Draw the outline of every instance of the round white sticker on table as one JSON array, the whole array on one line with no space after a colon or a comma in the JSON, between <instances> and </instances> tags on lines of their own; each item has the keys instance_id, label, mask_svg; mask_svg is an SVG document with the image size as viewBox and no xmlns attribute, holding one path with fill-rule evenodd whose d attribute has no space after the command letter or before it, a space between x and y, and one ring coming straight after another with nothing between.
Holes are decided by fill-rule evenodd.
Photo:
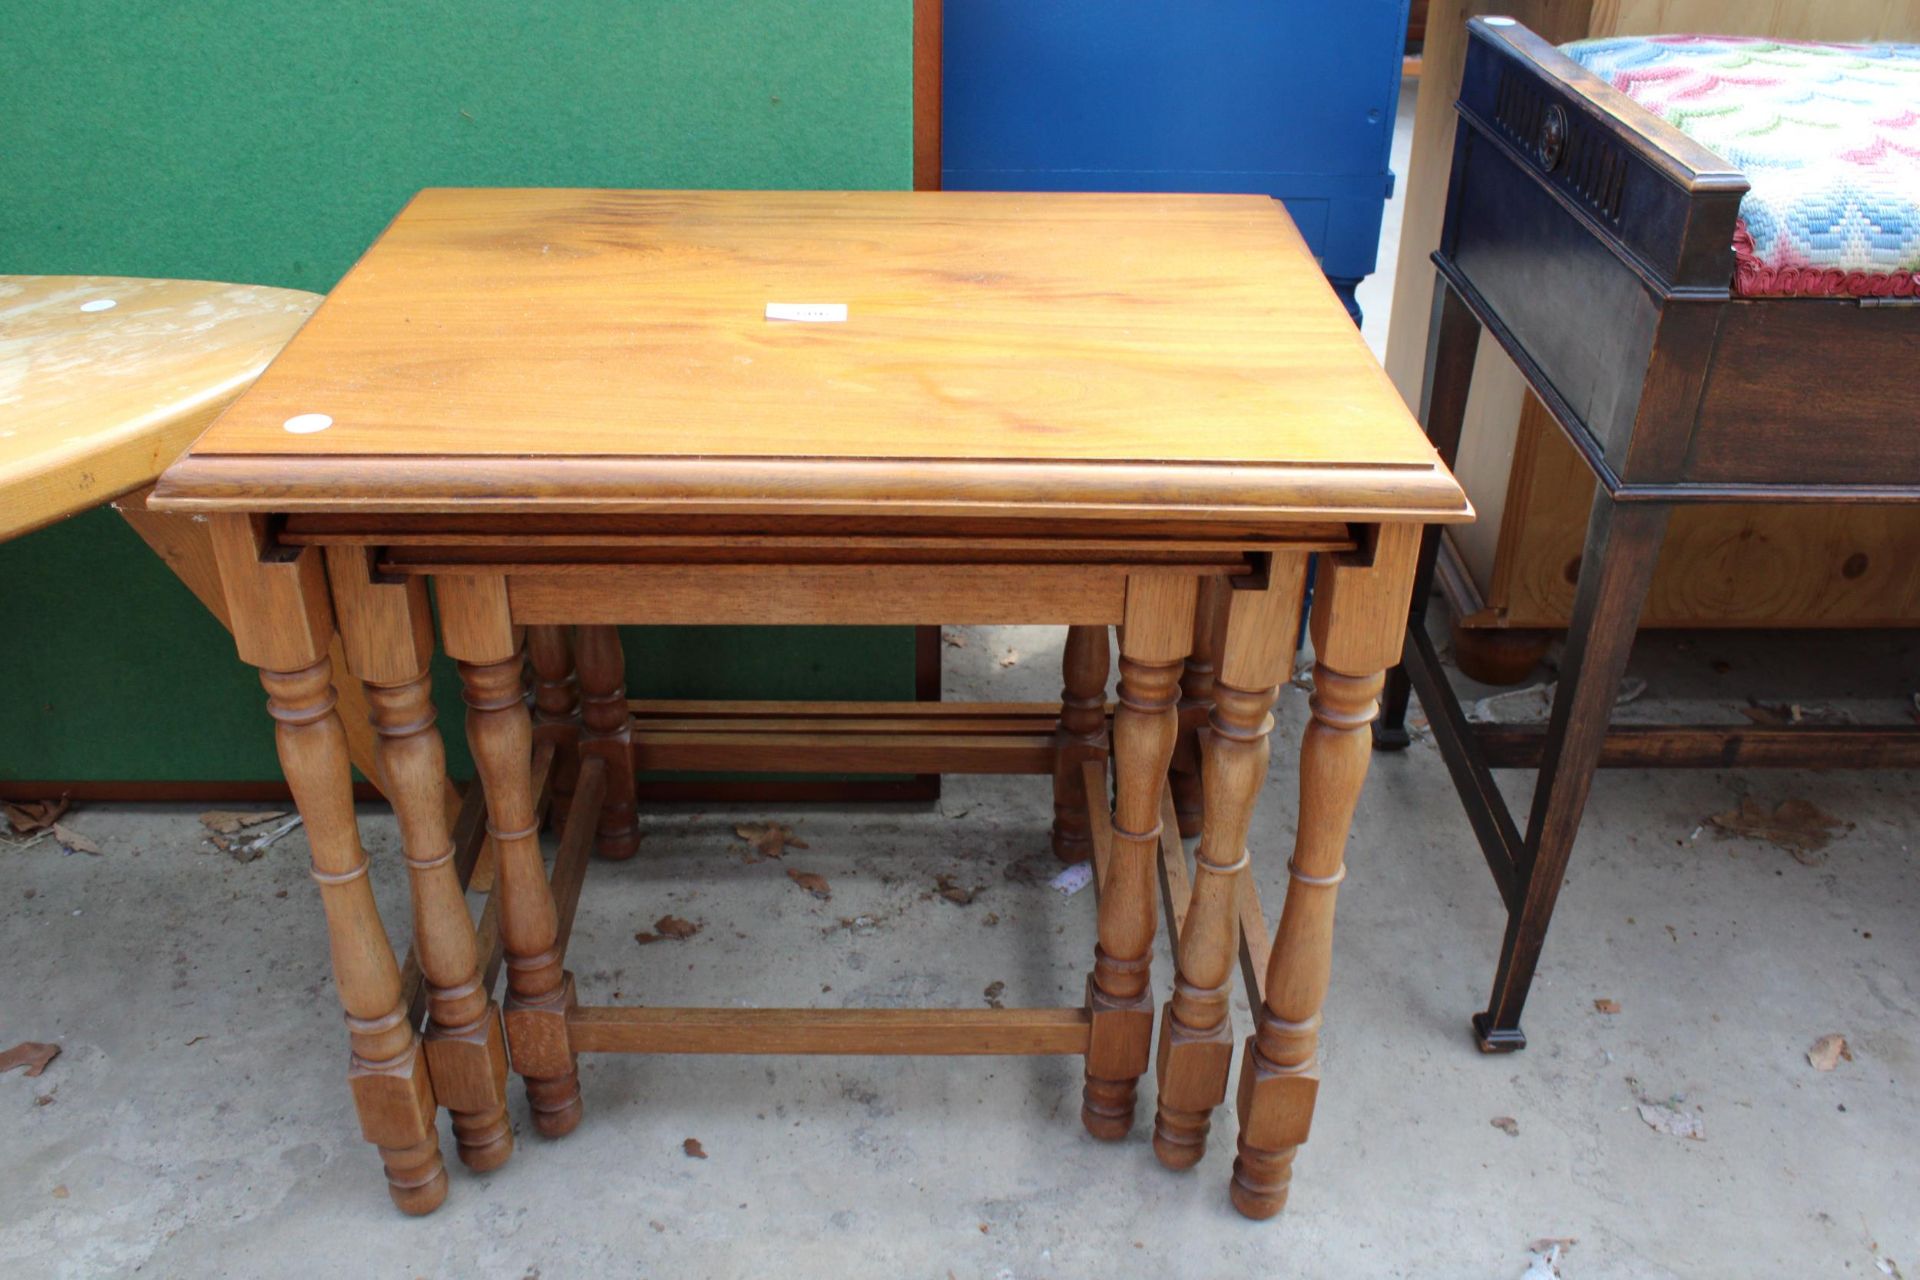
<instances>
[{"instance_id":1,"label":"round white sticker on table","mask_svg":"<svg viewBox=\"0 0 1920 1280\"><path fill-rule=\"evenodd\" d=\"M333 419L328 415L320 413L306 413L287 418L283 424L284 429L290 433L299 434L309 434L325 430L333 425Z\"/></svg>"},{"instance_id":2,"label":"round white sticker on table","mask_svg":"<svg viewBox=\"0 0 1920 1280\"><path fill-rule=\"evenodd\" d=\"M92 313L110 310L117 306L117 300L104 298L91 300L81 305L79 309L83 312Z\"/></svg>"}]
</instances>

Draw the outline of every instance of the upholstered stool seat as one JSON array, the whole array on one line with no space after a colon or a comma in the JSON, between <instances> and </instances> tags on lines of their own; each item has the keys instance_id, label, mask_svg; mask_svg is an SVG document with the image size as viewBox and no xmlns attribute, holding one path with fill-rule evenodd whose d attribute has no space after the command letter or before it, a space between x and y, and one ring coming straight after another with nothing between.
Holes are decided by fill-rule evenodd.
<instances>
[{"instance_id":1,"label":"upholstered stool seat","mask_svg":"<svg viewBox=\"0 0 1920 1280\"><path fill-rule=\"evenodd\" d=\"M1920 292L1920 44L1806 44L1745 37L1669 35L1581 41L1562 47L1566 55L1740 170L1752 187L1740 205L1733 293L1745 296L1910 297Z\"/></svg>"}]
</instances>

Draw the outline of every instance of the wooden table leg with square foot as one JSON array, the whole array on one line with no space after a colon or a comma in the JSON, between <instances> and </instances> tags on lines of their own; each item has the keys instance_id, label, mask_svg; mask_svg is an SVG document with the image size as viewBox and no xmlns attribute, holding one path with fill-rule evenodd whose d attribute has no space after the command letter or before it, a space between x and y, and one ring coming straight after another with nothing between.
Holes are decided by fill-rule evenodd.
<instances>
[{"instance_id":1,"label":"wooden table leg with square foot","mask_svg":"<svg viewBox=\"0 0 1920 1280\"><path fill-rule=\"evenodd\" d=\"M1114 807L1107 868L1102 878L1095 963L1088 985L1089 1039L1082 1113L1083 1125L1096 1137L1112 1140L1124 1137L1133 1125L1137 1081L1151 1060L1153 1014L1150 969L1154 924L1154 870L1161 834L1161 800L1177 733L1178 679L1191 639L1198 579L1187 575L1141 573L1127 579L1125 617L1120 632L1120 678L1113 730Z\"/></svg>"},{"instance_id":2,"label":"wooden table leg with square foot","mask_svg":"<svg viewBox=\"0 0 1920 1280\"><path fill-rule=\"evenodd\" d=\"M1209 725L1197 744L1205 787L1202 830L1185 909L1172 929L1178 959L1174 994L1163 1013L1157 1055L1158 1105L1153 1142L1158 1160L1170 1169L1189 1169L1203 1157L1213 1111L1225 1098L1234 1049L1228 1004L1232 965L1239 946L1240 886L1249 868L1247 834L1269 761L1270 711L1279 687L1289 674L1306 570L1305 556L1275 556L1263 581L1220 584L1202 595L1194 642L1207 644Z\"/></svg>"},{"instance_id":3,"label":"wooden table leg with square foot","mask_svg":"<svg viewBox=\"0 0 1920 1280\"><path fill-rule=\"evenodd\" d=\"M283 770L305 826L328 928L335 982L348 1024L351 1052L348 1076L365 1138L380 1150L394 1204L411 1215L430 1212L446 1199L447 1181L438 1142L436 1094L403 996L400 969L386 935L367 878L368 862L356 825L346 734L335 706L329 650L335 633L321 551L311 546L288 554L267 537L264 519L220 514L211 518L214 547L240 657L261 672Z\"/></svg>"},{"instance_id":4,"label":"wooden table leg with square foot","mask_svg":"<svg viewBox=\"0 0 1920 1280\"><path fill-rule=\"evenodd\" d=\"M400 827L411 887L414 947L426 990L425 1050L438 1101L449 1111L462 1163L480 1173L501 1167L513 1152L513 1135L506 1111L506 1053L499 1012L482 977L482 958L455 860L455 850L441 794L446 754L436 726L428 672L434 637L423 579L377 580L365 547L328 548L328 578L349 668L365 687L382 776Z\"/></svg>"},{"instance_id":5,"label":"wooden table leg with square foot","mask_svg":"<svg viewBox=\"0 0 1920 1280\"><path fill-rule=\"evenodd\" d=\"M559 918L539 848L539 825L533 786L532 720L521 691L522 631L509 617L505 577L449 575L437 580L443 641L448 653L458 661L468 708L467 737L487 800L490 835L496 847L500 929L504 944L508 991L505 1018L513 1068L524 1080L536 1128L547 1137L561 1137L578 1126L582 1113L576 1058L569 1044L567 1021L575 1003L573 976L564 971Z\"/></svg>"},{"instance_id":6,"label":"wooden table leg with square foot","mask_svg":"<svg viewBox=\"0 0 1920 1280\"><path fill-rule=\"evenodd\" d=\"M1387 667L1399 658L1420 533L1409 525L1377 527L1373 543L1357 555L1325 557L1310 618L1315 655L1311 716L1301 747L1298 823L1285 901L1270 953L1262 1002L1243 1058L1238 1099L1240 1134L1231 1190L1234 1204L1247 1217L1270 1218L1286 1204L1294 1155L1307 1136L1319 1083L1317 1049L1321 1011L1329 981L1335 896L1344 872L1345 846L1370 759L1370 730Z\"/></svg>"}]
</instances>

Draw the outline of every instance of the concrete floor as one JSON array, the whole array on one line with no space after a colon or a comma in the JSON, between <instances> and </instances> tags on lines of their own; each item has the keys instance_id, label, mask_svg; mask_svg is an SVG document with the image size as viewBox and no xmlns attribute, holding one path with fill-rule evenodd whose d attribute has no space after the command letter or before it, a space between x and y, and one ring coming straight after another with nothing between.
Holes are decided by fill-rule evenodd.
<instances>
[{"instance_id":1,"label":"concrete floor","mask_svg":"<svg viewBox=\"0 0 1920 1280\"><path fill-rule=\"evenodd\" d=\"M1203 1164L1183 1176L1159 1169L1146 1142L1152 1082L1132 1141L1101 1145L1081 1131L1073 1059L584 1059L585 1124L558 1144L534 1136L515 1088L516 1157L485 1179L453 1166L449 1203L425 1221L393 1212L343 1085L344 1041L300 834L245 866L205 846L195 806L82 805L69 820L102 854L0 848L0 1043L58 1041L63 1051L40 1078L0 1075L0 1276L150 1275L1039 1277L1128 1276L1520 1277L1537 1239L1574 1238L1558 1268L1565 1277L1920 1275L1920 887L1913 775L1625 771L1600 777L1527 1018L1531 1049L1508 1059L1479 1056L1465 1022L1483 1004L1503 921L1494 890L1430 741L1404 754L1378 757L1354 831L1326 1018L1321 1106L1285 1215L1265 1225L1239 1219L1225 1199L1234 1125L1229 1107ZM593 871L570 957L588 1001L980 1006L994 982L1008 1005L1074 1002L1092 951L1092 897L1050 890L1045 780L951 778L939 805L859 811L704 809L649 814L641 857ZM1912 639L1878 634L1831 640L1656 635L1640 644L1634 670L1649 686L1625 717L1735 717L1746 697L1816 703L1867 719L1903 716L1920 664ZM945 653L950 697L1045 698L1056 691L1060 633L1041 629L962 629ZM1747 797L1806 797L1853 825L1813 867L1768 844L1714 837L1702 823ZM1281 893L1305 694L1288 688L1252 847L1271 913ZM767 818L793 822L811 847L785 861L832 883L830 903L797 891L776 862L744 863L733 824ZM393 822L370 807L362 818L388 923L403 927L406 901ZM1705 1126L1699 1141L1655 1131L1638 1114L1640 1099L1676 1099ZM668 912L703 925L692 940L638 945L632 934ZM1805 1050L1831 1032L1847 1035L1854 1060L1816 1073ZM981 891L964 907L931 895L941 874ZM1368 285L1369 330L1385 321L1385 289ZM1522 697L1495 704L1503 719L1532 710Z\"/></svg>"}]
</instances>

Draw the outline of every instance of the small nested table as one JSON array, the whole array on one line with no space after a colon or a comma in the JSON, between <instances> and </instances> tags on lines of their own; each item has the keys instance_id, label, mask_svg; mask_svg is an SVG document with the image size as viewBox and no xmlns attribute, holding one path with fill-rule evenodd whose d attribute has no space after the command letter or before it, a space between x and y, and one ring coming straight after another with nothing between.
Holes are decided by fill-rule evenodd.
<instances>
[{"instance_id":1,"label":"small nested table","mask_svg":"<svg viewBox=\"0 0 1920 1280\"><path fill-rule=\"evenodd\" d=\"M428 1212L445 1197L435 1109L447 1108L464 1162L488 1170L510 1154L506 1065L524 1077L536 1130L560 1136L581 1120L576 1054L595 1051L707 1053L1072 1053L1086 1057L1085 1126L1105 1139L1126 1134L1154 1042L1150 970L1158 863L1179 975L1159 1034L1156 1150L1175 1168L1197 1161L1232 1064L1227 987L1237 947L1246 952L1259 1014L1242 1069L1234 1201L1250 1216L1277 1212L1312 1110L1334 898L1384 669L1397 659L1422 524L1469 517L1463 496L1376 366L1279 205L1263 197L431 190L414 199L259 382L162 478L153 506L208 514L240 654L261 669L287 778L306 819L352 1045L350 1085L401 1208ZM579 1004L565 952L589 852L636 852L635 768L1034 772L1053 776L1056 850L1098 862L1098 943L1084 1006L1000 1011L620 1008ZM628 704L617 624L1068 624L1063 702L1038 706ZM1311 622L1317 660L1290 887L1270 957L1247 873L1246 830L1266 769L1271 702L1289 671L1308 553L1323 555ZM427 1016L416 1028L369 889L327 653L336 629L367 700L407 857ZM475 929L440 796L444 757L427 692L431 582L441 643L460 665L497 868L494 900ZM1191 873L1179 841L1171 767L1203 839ZM1118 706L1107 729L1107 627L1120 626ZM564 820L550 871L537 838L547 805ZM488 981L496 935L506 966L503 1020Z\"/></svg>"}]
</instances>

